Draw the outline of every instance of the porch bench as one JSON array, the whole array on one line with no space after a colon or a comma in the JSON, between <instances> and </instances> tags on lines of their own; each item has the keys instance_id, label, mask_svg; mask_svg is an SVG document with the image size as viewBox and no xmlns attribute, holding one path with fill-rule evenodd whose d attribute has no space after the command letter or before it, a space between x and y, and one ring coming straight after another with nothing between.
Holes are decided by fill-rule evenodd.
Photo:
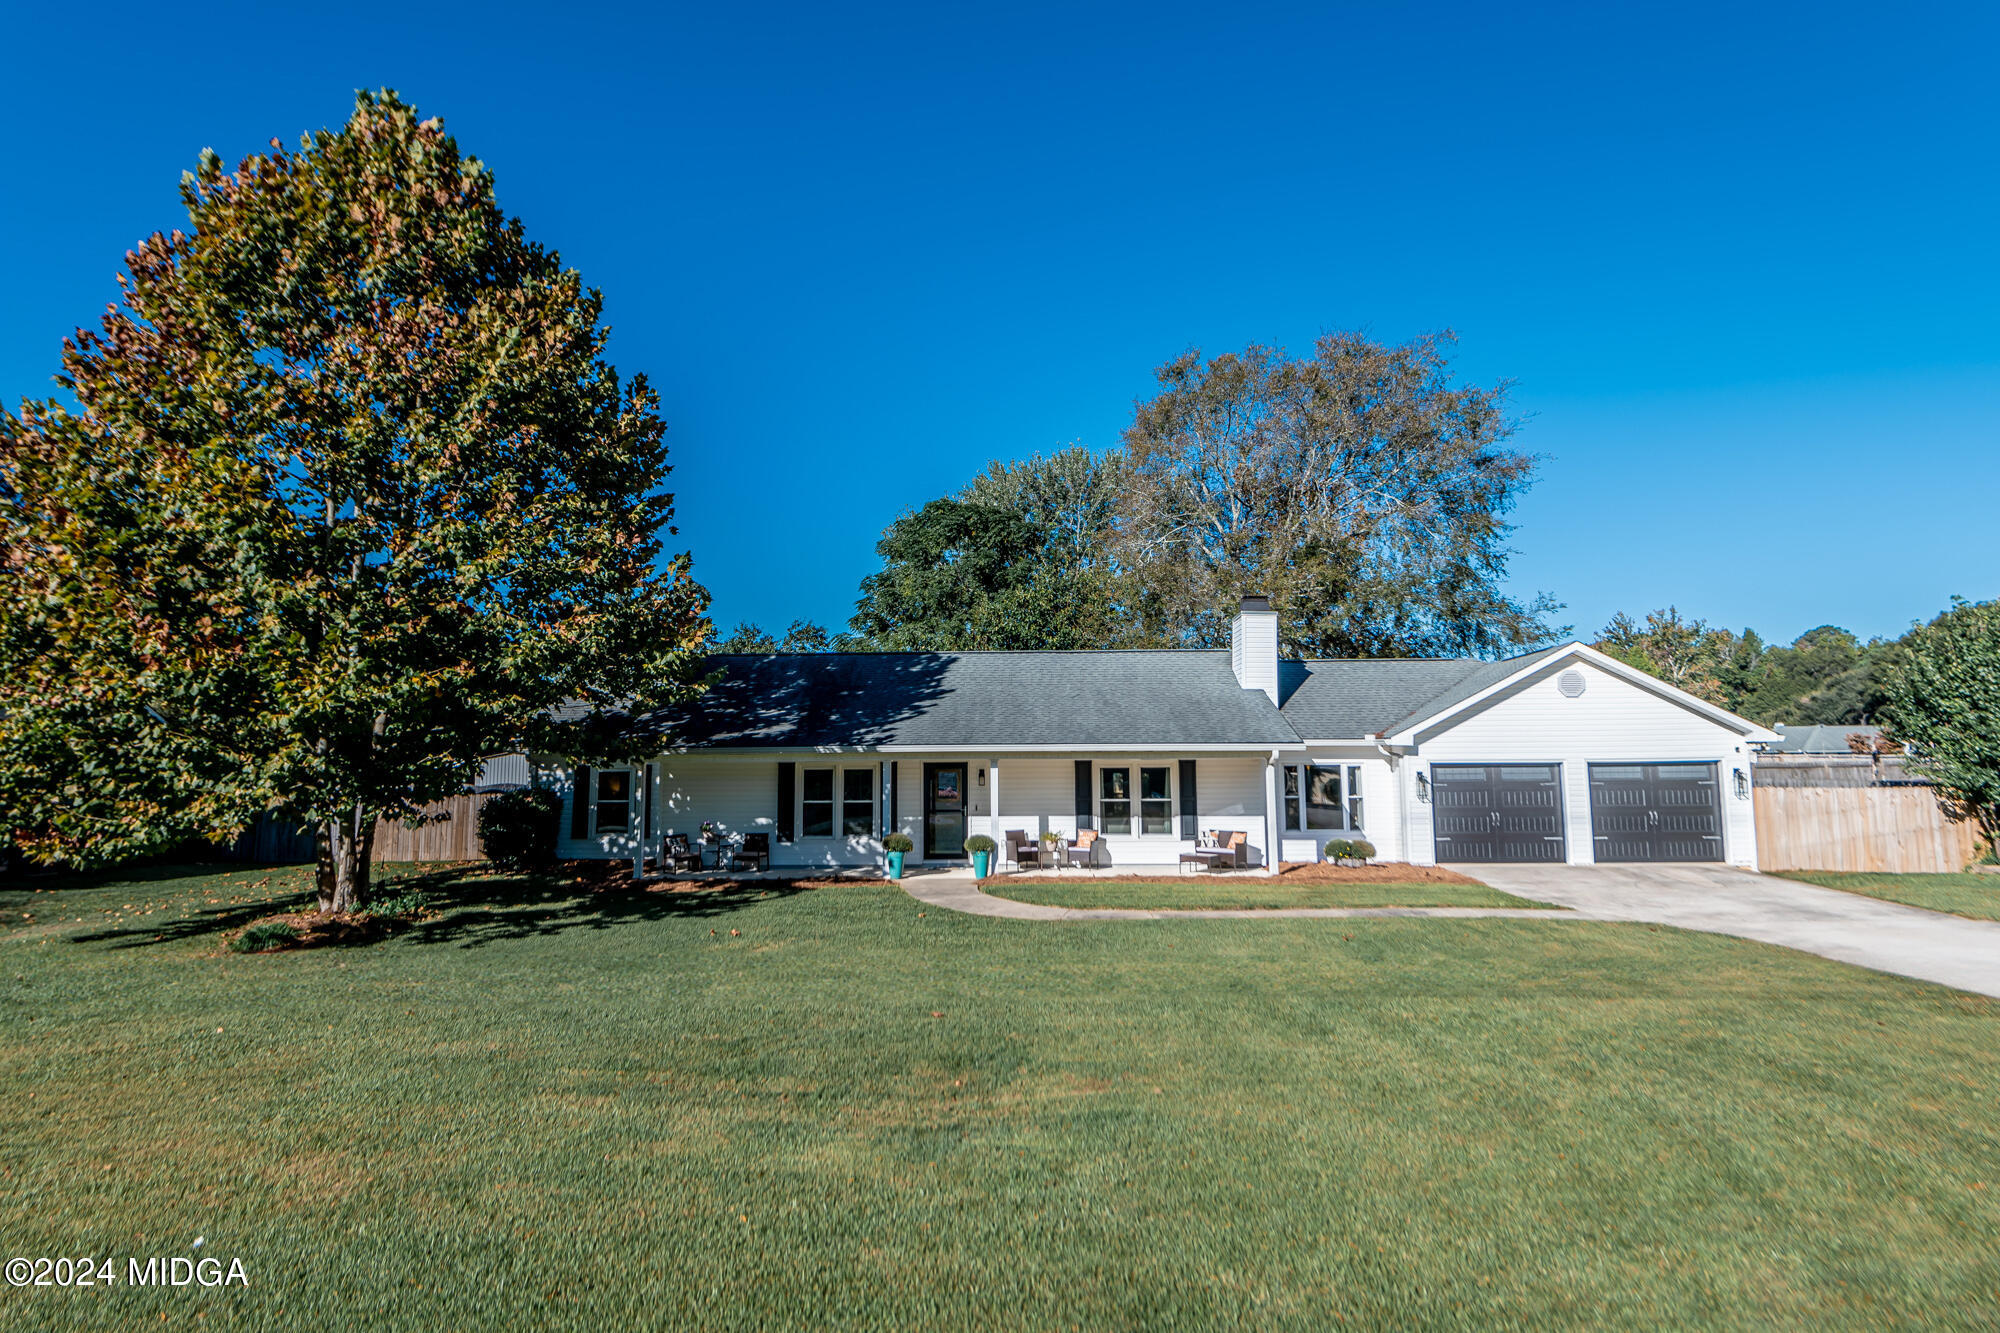
<instances>
[{"instance_id":1,"label":"porch bench","mask_svg":"<svg viewBox=\"0 0 2000 1333\"><path fill-rule=\"evenodd\" d=\"M1205 837L1218 845L1179 853L1180 866L1194 865L1212 871L1247 868L1247 835L1241 831L1234 831L1225 836L1218 831L1211 831Z\"/></svg>"}]
</instances>

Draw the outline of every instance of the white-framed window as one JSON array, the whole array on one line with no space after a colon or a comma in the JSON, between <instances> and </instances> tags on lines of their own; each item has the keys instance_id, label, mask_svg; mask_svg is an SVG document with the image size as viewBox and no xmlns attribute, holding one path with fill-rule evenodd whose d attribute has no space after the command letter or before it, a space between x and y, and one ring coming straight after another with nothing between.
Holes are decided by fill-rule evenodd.
<instances>
[{"instance_id":1,"label":"white-framed window","mask_svg":"<svg viewBox=\"0 0 2000 1333\"><path fill-rule=\"evenodd\" d=\"M1359 831L1363 828L1360 789L1360 766L1351 766L1341 765L1286 765L1283 775L1284 828L1288 831Z\"/></svg>"},{"instance_id":2,"label":"white-framed window","mask_svg":"<svg viewBox=\"0 0 2000 1333\"><path fill-rule=\"evenodd\" d=\"M828 768L807 768L801 772L801 810L800 833L803 837L832 837L834 830L834 781L836 769Z\"/></svg>"},{"instance_id":3,"label":"white-framed window","mask_svg":"<svg viewBox=\"0 0 2000 1333\"><path fill-rule=\"evenodd\" d=\"M809 838L870 837L875 833L875 804L879 770L871 765L866 767L806 768L800 773L800 836Z\"/></svg>"},{"instance_id":4,"label":"white-framed window","mask_svg":"<svg viewBox=\"0 0 2000 1333\"><path fill-rule=\"evenodd\" d=\"M848 768L843 770L842 783L842 833L849 837L868 837L874 832L874 785L877 779L877 771L872 768Z\"/></svg>"},{"instance_id":5,"label":"white-framed window","mask_svg":"<svg viewBox=\"0 0 2000 1333\"><path fill-rule=\"evenodd\" d=\"M623 833L632 827L633 773L628 769L601 769L595 774L594 829L597 833Z\"/></svg>"},{"instance_id":6,"label":"white-framed window","mask_svg":"<svg viewBox=\"0 0 2000 1333\"><path fill-rule=\"evenodd\" d=\"M1136 791L1134 783L1135 769L1126 767L1103 767L1098 770L1099 826L1105 836L1174 836L1174 824L1172 793L1173 769L1171 765L1141 766L1136 769Z\"/></svg>"}]
</instances>

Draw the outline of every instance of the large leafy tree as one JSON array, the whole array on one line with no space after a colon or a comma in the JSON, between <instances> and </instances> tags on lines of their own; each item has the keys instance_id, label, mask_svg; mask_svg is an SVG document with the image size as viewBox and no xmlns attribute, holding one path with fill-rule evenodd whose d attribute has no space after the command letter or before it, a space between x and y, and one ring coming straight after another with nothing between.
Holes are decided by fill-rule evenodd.
<instances>
[{"instance_id":1,"label":"large leafy tree","mask_svg":"<svg viewBox=\"0 0 2000 1333\"><path fill-rule=\"evenodd\" d=\"M481 755L506 746L584 747L618 706L665 704L691 691L707 596L663 546L672 513L663 425L643 377L624 382L606 360L600 297L500 211L489 171L394 94L360 95L347 126L248 158L232 174L209 152L182 185L190 227L147 239L128 255L122 303L65 345L60 383L74 400L30 402L0 420L0 612L0 815L35 857L85 863L154 850L189 836L227 837L263 808L280 808L318 828L322 910L348 910L365 900L376 817L409 815L467 782ZM564 731L548 715L563 700L584 702Z\"/></svg>"},{"instance_id":2,"label":"large leafy tree","mask_svg":"<svg viewBox=\"0 0 2000 1333\"><path fill-rule=\"evenodd\" d=\"M1902 638L1902 653L1888 672L1888 696L1883 718L1891 735L1910 750L1909 768L1933 780L1954 814L1976 821L1990 846L2000 839L2000 602L1971 603L1956 598L1952 609Z\"/></svg>"},{"instance_id":3,"label":"large leafy tree","mask_svg":"<svg viewBox=\"0 0 2000 1333\"><path fill-rule=\"evenodd\" d=\"M1601 651L1707 701L1726 706L1732 702L1725 684L1733 662L1737 641L1728 631L1710 627L1703 620L1684 618L1675 607L1649 613L1643 626L1622 611L1612 618L1593 645Z\"/></svg>"},{"instance_id":4,"label":"large leafy tree","mask_svg":"<svg viewBox=\"0 0 2000 1333\"><path fill-rule=\"evenodd\" d=\"M954 499L937 499L895 521L876 545L883 567L864 580L851 627L863 646L879 650L910 651L1043 648L1062 645L1048 641L1051 629L1059 629L1060 592L1047 581L1037 581L1044 535L1018 512Z\"/></svg>"},{"instance_id":5,"label":"large leafy tree","mask_svg":"<svg viewBox=\"0 0 2000 1333\"><path fill-rule=\"evenodd\" d=\"M995 462L957 497L936 500L896 520L877 545L883 568L864 580L851 627L863 647L899 650L1062 649L1106 646L1124 635L1118 604L1121 581L1109 547L1117 493L1117 465L1074 446L1049 457L1008 464Z\"/></svg>"},{"instance_id":6,"label":"large leafy tree","mask_svg":"<svg viewBox=\"0 0 2000 1333\"><path fill-rule=\"evenodd\" d=\"M1192 350L1158 369L1161 392L1138 406L1127 432L1119 555L1139 591L1132 604L1149 638L1166 644L1219 645L1242 593L1270 595L1286 650L1308 656L1473 655L1533 645L1558 633L1545 621L1556 605L1544 597L1523 603L1503 591L1509 509L1533 478L1534 458L1512 449L1504 387L1457 384L1447 363L1448 333L1391 347L1354 332L1320 337L1310 357L1297 359L1261 345L1208 359Z\"/></svg>"}]
</instances>

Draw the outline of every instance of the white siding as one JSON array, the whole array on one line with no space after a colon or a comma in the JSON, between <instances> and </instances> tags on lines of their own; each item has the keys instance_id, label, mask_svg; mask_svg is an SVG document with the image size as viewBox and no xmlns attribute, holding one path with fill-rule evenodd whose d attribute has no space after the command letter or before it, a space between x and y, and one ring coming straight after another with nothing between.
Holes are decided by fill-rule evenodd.
<instances>
[{"instance_id":1,"label":"white siding","mask_svg":"<svg viewBox=\"0 0 2000 1333\"><path fill-rule=\"evenodd\" d=\"M1566 661L1436 733L1419 733L1417 751L1401 761L1399 780L1407 816L1402 827L1410 861L1427 864L1435 859L1430 805L1415 800L1415 774L1435 763L1561 763L1567 858L1574 865L1593 861L1588 766L1591 762L1707 761L1716 764L1724 819L1724 858L1729 864L1756 866L1753 802L1735 796L1733 770L1749 766L1746 742L1738 733L1586 662ZM1576 670L1585 676L1586 691L1576 699L1564 697L1556 684L1562 670Z\"/></svg>"},{"instance_id":2,"label":"white siding","mask_svg":"<svg viewBox=\"0 0 2000 1333\"><path fill-rule=\"evenodd\" d=\"M1279 650L1278 617L1273 611L1241 612L1232 622L1230 635L1232 670L1242 688L1262 690L1275 704L1279 698Z\"/></svg>"}]
</instances>

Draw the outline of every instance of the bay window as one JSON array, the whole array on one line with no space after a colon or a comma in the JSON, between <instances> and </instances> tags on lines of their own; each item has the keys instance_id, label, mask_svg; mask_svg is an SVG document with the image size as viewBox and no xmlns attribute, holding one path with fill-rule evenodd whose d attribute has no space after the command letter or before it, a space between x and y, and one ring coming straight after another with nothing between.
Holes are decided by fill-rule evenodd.
<instances>
[{"instance_id":1,"label":"bay window","mask_svg":"<svg viewBox=\"0 0 2000 1333\"><path fill-rule=\"evenodd\" d=\"M1360 767L1332 765L1290 765L1283 768L1282 779L1284 828L1288 831L1360 831L1363 827L1360 787Z\"/></svg>"}]
</instances>

